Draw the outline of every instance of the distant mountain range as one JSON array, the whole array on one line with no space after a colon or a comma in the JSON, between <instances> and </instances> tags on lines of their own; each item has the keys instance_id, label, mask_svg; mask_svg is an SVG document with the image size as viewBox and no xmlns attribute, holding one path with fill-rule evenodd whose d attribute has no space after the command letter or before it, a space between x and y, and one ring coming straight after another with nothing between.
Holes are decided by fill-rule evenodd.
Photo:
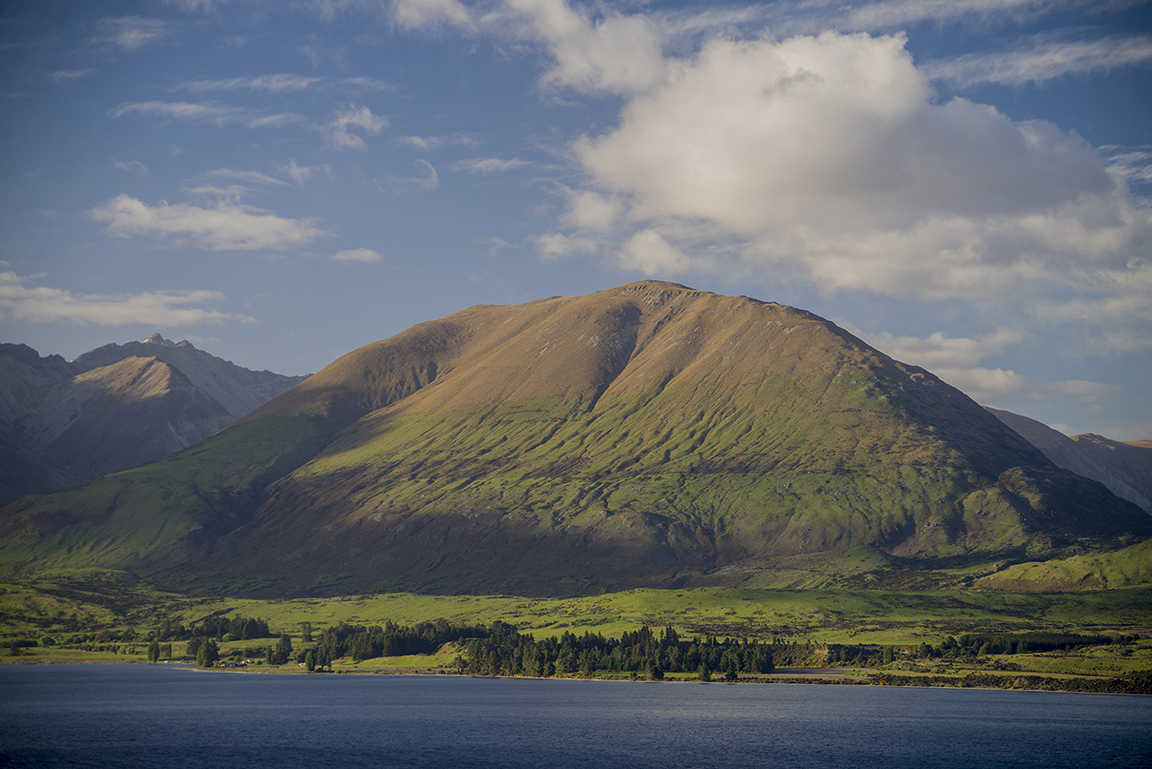
<instances>
[{"instance_id":1,"label":"distant mountain range","mask_svg":"<svg viewBox=\"0 0 1152 769\"><path fill-rule=\"evenodd\" d=\"M398 590L457 593L572 594L635 586L834 584L930 584L977 579L1009 564L1116 550L1152 537L1152 517L1097 483L1058 468L1015 430L927 371L897 362L824 319L796 308L647 281L582 297L546 299L522 305L473 307L352 352L193 448L65 492L21 500L0 510L0 569L16 574L61 567L120 568L177 588L269 595Z\"/></svg>"},{"instance_id":2,"label":"distant mountain range","mask_svg":"<svg viewBox=\"0 0 1152 769\"><path fill-rule=\"evenodd\" d=\"M0 344L0 499L10 501L28 493L47 493L89 478L134 467L195 444L213 434L305 378L250 371L201 351L185 340L176 344L156 334L141 342L106 345L86 353L70 362L55 354L42 358L36 350L21 344Z\"/></svg>"},{"instance_id":3,"label":"distant mountain range","mask_svg":"<svg viewBox=\"0 0 1152 769\"><path fill-rule=\"evenodd\" d=\"M989 408L990 412L1038 448L1057 466L1100 482L1116 495L1133 503L1152 515L1152 439L1123 443L1090 433L1069 437L1035 420L1005 411Z\"/></svg>"}]
</instances>

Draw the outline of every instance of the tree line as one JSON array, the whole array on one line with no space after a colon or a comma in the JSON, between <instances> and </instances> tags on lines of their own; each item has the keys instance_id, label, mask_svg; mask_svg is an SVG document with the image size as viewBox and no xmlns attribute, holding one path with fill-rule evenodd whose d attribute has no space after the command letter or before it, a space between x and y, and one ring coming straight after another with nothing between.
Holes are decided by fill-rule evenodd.
<instances>
[{"instance_id":1,"label":"tree line","mask_svg":"<svg viewBox=\"0 0 1152 769\"><path fill-rule=\"evenodd\" d=\"M212 638L218 641L247 640L274 637L270 631L267 621L238 615L232 617L211 615L191 624L187 627L180 623L166 619L156 630L153 640L162 641L200 639Z\"/></svg>"},{"instance_id":2,"label":"tree line","mask_svg":"<svg viewBox=\"0 0 1152 769\"><path fill-rule=\"evenodd\" d=\"M331 660L347 656L357 661L381 657L436 653L445 643L461 643L468 639L487 636L489 632L484 625L452 625L447 620L441 619L430 622L422 622L412 626L403 626L388 620L384 625L366 627L344 623L323 629L316 640L316 651L318 659Z\"/></svg>"},{"instance_id":3,"label":"tree line","mask_svg":"<svg viewBox=\"0 0 1152 769\"><path fill-rule=\"evenodd\" d=\"M357 662L380 657L434 654L449 642L461 649L453 664L460 674L541 677L629 673L636 677L661 680L666 673L693 674L707 681L715 675L734 681L742 674L768 674L778 665L786 667L883 667L899 656L915 658L957 658L1059 650L1101 644L1134 642L1139 636L1107 636L1064 633L970 634L947 638L937 645L891 646L767 642L710 636L683 638L670 626L656 634L646 625L615 640L589 631L580 636L570 632L539 640L502 621L473 625L440 619L408 626L389 621L381 625L366 626L340 623L313 634L311 622L300 622L302 647L294 649L291 637L282 632L273 644L228 652L233 658L259 656L268 665L283 665L295 660L310 671L332 669L332 661L345 657ZM239 616L210 616L188 627L167 622L154 635L148 651L150 661L171 657L171 643L163 648L158 641L167 638L188 638L186 654L202 666L211 666L221 660L218 642L273 637L266 621Z\"/></svg>"},{"instance_id":4,"label":"tree line","mask_svg":"<svg viewBox=\"0 0 1152 769\"><path fill-rule=\"evenodd\" d=\"M657 636L647 625L634 632L625 632L618 640L587 632L582 637L566 631L562 636L536 640L532 635L519 633L513 626L497 621L491 627L487 636L468 639L463 645L466 656L457 657L455 664L460 673L485 676L504 675L539 677L574 674L589 675L626 672L656 680L663 678L666 672L693 673L707 681L716 673L728 680L735 680L739 673L770 673L774 670L772 646L752 640L718 639L714 637L682 639L673 628L667 627Z\"/></svg>"}]
</instances>

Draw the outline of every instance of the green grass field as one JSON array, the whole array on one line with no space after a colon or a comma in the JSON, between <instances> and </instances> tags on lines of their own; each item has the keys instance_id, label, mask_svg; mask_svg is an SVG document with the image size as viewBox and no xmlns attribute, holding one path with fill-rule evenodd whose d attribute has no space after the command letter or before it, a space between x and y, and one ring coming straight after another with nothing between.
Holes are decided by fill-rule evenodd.
<instances>
[{"instance_id":1,"label":"green grass field","mask_svg":"<svg viewBox=\"0 0 1152 769\"><path fill-rule=\"evenodd\" d=\"M539 637L590 631L613 637L646 625L657 628L670 625L683 635L743 636L842 644L913 644L937 642L946 636L980 632L1009 633L1047 631L1152 635L1152 586L1072 593L906 592L863 590L757 590L718 588L683 590L640 589L591 597L543 599L508 596L439 596L404 593L282 600L195 597L160 591L116 571L50 573L31 583L0 585L0 643L101 632L119 638L131 631L141 637L167 619L187 625L214 613L236 613L265 620L274 632L298 633L301 622L309 622L315 630L343 622L370 626L389 620L403 625L442 618L454 623L490 624L498 619Z\"/></svg>"},{"instance_id":2,"label":"green grass field","mask_svg":"<svg viewBox=\"0 0 1152 769\"><path fill-rule=\"evenodd\" d=\"M719 588L684 590L635 590L583 598L540 599L511 596L438 596L403 593L281 600L196 597L158 590L119 571L59 570L25 584L0 584L0 663L145 663L150 635L166 621L189 626L213 615L254 617L266 621L272 634L289 634L295 650L303 648L303 622L315 633L338 623L371 626L391 621L403 626L443 618L452 623L489 624L501 620L537 637L590 632L614 638L645 625L658 629L671 625L682 637L725 636L773 640L814 650L804 664L819 666L824 645L890 645L899 650L894 661L881 667L840 668L831 675L839 682L893 682L908 685L1001 685L1012 688L1049 688L1108 685L1119 678L1152 674L1152 586L1072 593L910 592L869 590L758 590ZM934 645L966 633L1009 634L1047 632L1140 636L1139 642L1033 654L1001 654L964 659L918 658L913 650L922 643ZM462 650L449 642L435 654L333 661L333 673L451 673ZM246 660L246 672L305 673L296 660L274 667L264 662L264 647L276 643L270 638L221 641L220 656ZM186 641L173 641L172 662L185 659ZM669 675L669 679L694 678L689 674ZM629 674L603 674L610 678L627 678Z\"/></svg>"}]
</instances>

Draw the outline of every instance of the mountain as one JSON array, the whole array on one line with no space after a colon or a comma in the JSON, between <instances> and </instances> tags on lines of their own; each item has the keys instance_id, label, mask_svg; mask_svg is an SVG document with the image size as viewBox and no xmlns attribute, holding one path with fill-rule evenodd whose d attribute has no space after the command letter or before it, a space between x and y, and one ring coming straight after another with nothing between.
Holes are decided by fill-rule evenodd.
<instances>
[{"instance_id":1,"label":"mountain","mask_svg":"<svg viewBox=\"0 0 1152 769\"><path fill-rule=\"evenodd\" d=\"M96 474L106 474L133 467L197 443L303 379L243 369L197 349L187 342L172 343L156 334L144 342L100 347L69 362L54 354L43 358L27 345L0 344L0 498L14 499L29 493L41 494L74 484Z\"/></svg>"},{"instance_id":2,"label":"mountain","mask_svg":"<svg viewBox=\"0 0 1152 769\"><path fill-rule=\"evenodd\" d=\"M155 334L145 340L121 345L109 344L80 355L70 363L79 372L85 372L115 363L130 357L152 357L182 372L193 386L205 393L226 409L235 420L242 417L301 381L306 377L290 377L267 371L251 371L198 349L187 341L173 342Z\"/></svg>"},{"instance_id":3,"label":"mountain","mask_svg":"<svg viewBox=\"0 0 1152 769\"><path fill-rule=\"evenodd\" d=\"M1133 503L1152 515L1152 441L1120 442L1089 433L1069 437L1037 421L1009 412L988 407L989 411L1043 452L1056 466L1100 482L1116 495Z\"/></svg>"},{"instance_id":4,"label":"mountain","mask_svg":"<svg viewBox=\"0 0 1152 769\"><path fill-rule=\"evenodd\" d=\"M394 590L538 594L582 593L630 586L765 585L816 579L860 582L897 572L912 580L921 569L956 569L1128 546L1152 535L1152 518L1096 483L1056 468L1039 450L971 400L923 369L897 362L822 318L796 308L647 281L582 297L546 299L518 306L476 306L351 352L198 446L64 493L23 500L0 511L0 565L11 572L78 566L124 569L174 587L261 595Z\"/></svg>"}]
</instances>

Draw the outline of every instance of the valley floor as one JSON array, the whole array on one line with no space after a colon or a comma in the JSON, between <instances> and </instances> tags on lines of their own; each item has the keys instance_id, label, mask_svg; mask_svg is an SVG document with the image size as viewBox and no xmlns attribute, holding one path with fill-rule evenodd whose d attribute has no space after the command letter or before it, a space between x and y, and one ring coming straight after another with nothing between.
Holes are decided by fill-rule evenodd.
<instances>
[{"instance_id":1,"label":"valley floor","mask_svg":"<svg viewBox=\"0 0 1152 769\"><path fill-rule=\"evenodd\" d=\"M366 627L392 622L403 626L445 618L452 625L505 623L538 639L589 633L613 639L646 625L656 632L670 626L683 638L749 638L777 645L777 671L769 675L740 673L741 681L952 686L1152 693L1152 587L1076 593L897 592L830 590L750 590L715 588L688 590L637 590L584 598L537 599L508 596L441 596L395 594L268 600L183 595L161 591L115 572L52 575L29 583L0 585L0 664L141 663L164 623L190 626L211 616L241 616L261 619L275 636L286 635L297 651L305 646L304 634L344 623ZM1124 642L1034 653L944 654L941 645L965 634L1022 635L1041 633L1069 633L1114 637ZM332 673L454 673L462 649L448 643L435 654L333 660ZM220 658L249 671L304 672L295 658L283 665L266 665L263 653L277 638L220 641ZM183 659L186 642L173 640L170 661ZM596 671L591 677L631 679L631 674ZM695 679L695 674L669 672L666 679ZM877 649L890 648L890 659L881 661ZM872 654L865 665L853 655Z\"/></svg>"}]
</instances>

